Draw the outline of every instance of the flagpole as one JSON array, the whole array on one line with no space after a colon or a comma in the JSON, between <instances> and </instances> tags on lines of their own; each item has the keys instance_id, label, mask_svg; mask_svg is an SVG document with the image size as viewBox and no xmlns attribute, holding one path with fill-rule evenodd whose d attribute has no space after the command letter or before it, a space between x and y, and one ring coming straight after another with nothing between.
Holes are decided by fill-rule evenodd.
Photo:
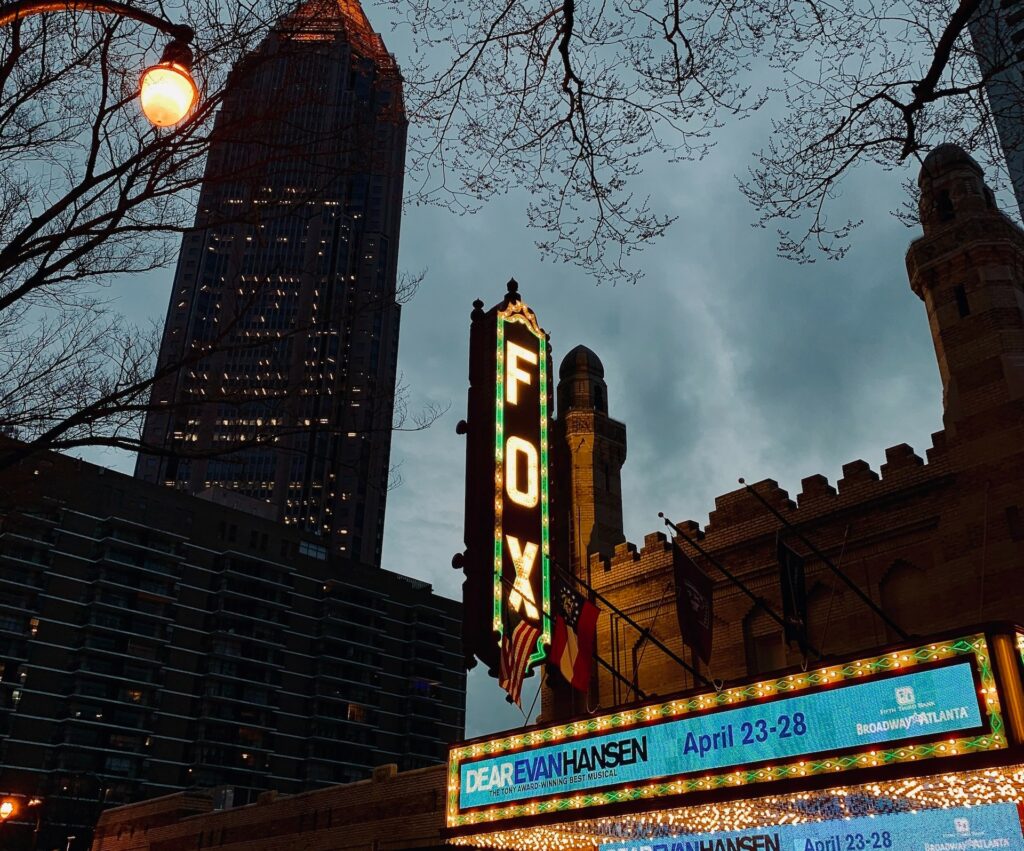
<instances>
[{"instance_id":1,"label":"flagpole","mask_svg":"<svg viewBox=\"0 0 1024 851\"><path fill-rule=\"evenodd\" d=\"M642 658L646 650L647 641L653 634L653 630L656 624L661 611L669 592L673 590L674 586L672 582L668 583L649 626L642 632L640 637L634 645L634 661L632 675L632 689L637 692L638 685L639 666L642 662ZM639 656L636 653L636 649L639 645L640 649Z\"/></svg>"},{"instance_id":2,"label":"flagpole","mask_svg":"<svg viewBox=\"0 0 1024 851\"><path fill-rule=\"evenodd\" d=\"M646 630L639 624L597 591L580 577L569 575L560 567L555 568L562 575L563 579L572 579L593 595L595 599L603 604L619 616L640 633ZM713 684L697 672L682 658L675 653L651 633L647 639L707 687L715 688ZM619 675L621 680L632 688L632 684Z\"/></svg>"},{"instance_id":3,"label":"flagpole","mask_svg":"<svg viewBox=\"0 0 1024 851\"><path fill-rule=\"evenodd\" d=\"M723 564L683 531L660 511L659 516L677 535L688 543L724 575L726 579L735 585L758 607L767 613L785 631L787 622L771 608L763 598L756 595L740 580L725 568ZM808 643L807 648L818 658L822 658L820 652Z\"/></svg>"},{"instance_id":4,"label":"flagpole","mask_svg":"<svg viewBox=\"0 0 1024 851\"><path fill-rule=\"evenodd\" d=\"M768 502L752 487L746 483L744 478L740 478L738 482L763 505L790 531L809 548L814 555L818 558L849 587L853 590L864 603L873 611L904 641L909 639L909 635L897 624L855 583L829 559L773 506Z\"/></svg>"}]
</instances>

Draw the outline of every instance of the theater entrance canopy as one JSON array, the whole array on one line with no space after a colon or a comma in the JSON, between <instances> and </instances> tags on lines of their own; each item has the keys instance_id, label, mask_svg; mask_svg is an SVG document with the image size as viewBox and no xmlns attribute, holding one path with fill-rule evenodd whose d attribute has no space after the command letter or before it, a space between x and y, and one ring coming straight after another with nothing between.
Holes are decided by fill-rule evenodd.
<instances>
[{"instance_id":1,"label":"theater entrance canopy","mask_svg":"<svg viewBox=\"0 0 1024 851\"><path fill-rule=\"evenodd\" d=\"M614 713L508 732L502 736L456 744L449 753L446 834L452 844L509 849L615 849L619 851L696 851L700 849L799 849L803 851L864 851L872 849L1024 847L1017 803L1024 800L1024 631L1014 625L994 624L891 647L869 655L702 693L688 693L624 707Z\"/></svg>"}]
</instances>

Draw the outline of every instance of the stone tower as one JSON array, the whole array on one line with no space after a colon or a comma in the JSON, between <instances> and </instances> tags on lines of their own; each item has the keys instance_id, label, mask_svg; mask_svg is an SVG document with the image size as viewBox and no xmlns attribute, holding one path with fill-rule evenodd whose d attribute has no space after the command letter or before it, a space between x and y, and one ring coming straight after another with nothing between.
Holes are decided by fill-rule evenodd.
<instances>
[{"instance_id":1,"label":"stone tower","mask_svg":"<svg viewBox=\"0 0 1024 851\"><path fill-rule=\"evenodd\" d=\"M621 481L621 469L626 457L626 429L624 424L609 417L607 387L602 363L593 351L581 345L568 352L560 365L557 389L557 406L558 414L557 437L563 444L565 462L563 503L569 506L569 529L570 563L575 573L586 580L590 554L611 555L616 545L624 542Z\"/></svg>"},{"instance_id":2,"label":"stone tower","mask_svg":"<svg viewBox=\"0 0 1024 851\"><path fill-rule=\"evenodd\" d=\"M603 366L597 355L587 347L580 345L570 351L561 362L556 392L557 416L554 427L556 489L553 538L555 565L567 565L575 575L592 585L590 556L609 558L624 541L621 470L626 458L626 426L608 416L608 396ZM541 720L567 717L587 711L590 696L574 691L556 674L545 679L541 694Z\"/></svg>"},{"instance_id":3,"label":"stone tower","mask_svg":"<svg viewBox=\"0 0 1024 851\"><path fill-rule=\"evenodd\" d=\"M993 192L986 186L980 166L962 148L948 143L935 148L924 160L920 176L920 217L925 235L913 242L906 257L911 287L926 305L943 387L944 423L948 439L967 443L1019 426L1024 404L1024 232L996 208Z\"/></svg>"}]
</instances>

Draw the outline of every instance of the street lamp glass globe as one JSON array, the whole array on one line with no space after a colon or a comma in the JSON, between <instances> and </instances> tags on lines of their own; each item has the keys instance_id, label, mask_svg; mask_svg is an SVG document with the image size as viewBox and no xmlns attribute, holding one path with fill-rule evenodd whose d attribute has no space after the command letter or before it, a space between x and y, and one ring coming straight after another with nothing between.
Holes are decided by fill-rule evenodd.
<instances>
[{"instance_id":1,"label":"street lamp glass globe","mask_svg":"<svg viewBox=\"0 0 1024 851\"><path fill-rule=\"evenodd\" d=\"M6 820L14 813L16 808L14 801L5 798L0 805L0 820Z\"/></svg>"},{"instance_id":2,"label":"street lamp glass globe","mask_svg":"<svg viewBox=\"0 0 1024 851\"><path fill-rule=\"evenodd\" d=\"M141 107L148 120L157 127L167 127L178 123L189 113L198 98L198 90L187 68L175 62L162 62L145 70L142 76L140 90Z\"/></svg>"}]
</instances>

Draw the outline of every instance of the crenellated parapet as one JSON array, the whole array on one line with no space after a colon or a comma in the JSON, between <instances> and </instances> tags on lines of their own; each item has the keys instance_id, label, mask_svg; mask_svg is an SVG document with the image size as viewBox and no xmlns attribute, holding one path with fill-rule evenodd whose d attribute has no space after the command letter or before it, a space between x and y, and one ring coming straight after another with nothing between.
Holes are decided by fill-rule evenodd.
<instances>
[{"instance_id":1,"label":"crenellated parapet","mask_svg":"<svg viewBox=\"0 0 1024 851\"><path fill-rule=\"evenodd\" d=\"M716 645L709 674L725 680L800 662L798 649L786 647L778 625L753 597L782 614L776 554L779 539L805 558L811 641L828 656L873 646L895 638L880 619L791 531L795 528L911 634L956 623L983 618L1022 617L1024 600L1014 581L1012 593L1005 590L1024 550L994 507L996 469L1002 470L1006 484L1024 481L1024 446L1008 446L996 468L978 469L967 452L939 431L923 456L906 443L889 447L878 471L861 458L842 465L842 474L834 484L822 473L804 477L795 499L773 479L753 483L753 490L785 519L784 523L743 486L717 497L705 527L693 520L676 521L682 536L672 541L662 532L647 533L641 546L627 541L617 545L610 556L591 555L588 574L598 592L686 660L691 652L681 644L676 616L671 550L677 546L714 580ZM612 611L606 611L599 623L599 652L646 692L663 693L692 686L692 677ZM598 677L603 707L627 699L631 689L603 674ZM1013 491L1000 484L998 500L1002 514L1024 500L1024 490ZM988 593L978 591L979 561L984 540ZM716 560L744 584L745 592L715 567ZM711 558L704 557L689 541L695 541Z\"/></svg>"}]
</instances>

